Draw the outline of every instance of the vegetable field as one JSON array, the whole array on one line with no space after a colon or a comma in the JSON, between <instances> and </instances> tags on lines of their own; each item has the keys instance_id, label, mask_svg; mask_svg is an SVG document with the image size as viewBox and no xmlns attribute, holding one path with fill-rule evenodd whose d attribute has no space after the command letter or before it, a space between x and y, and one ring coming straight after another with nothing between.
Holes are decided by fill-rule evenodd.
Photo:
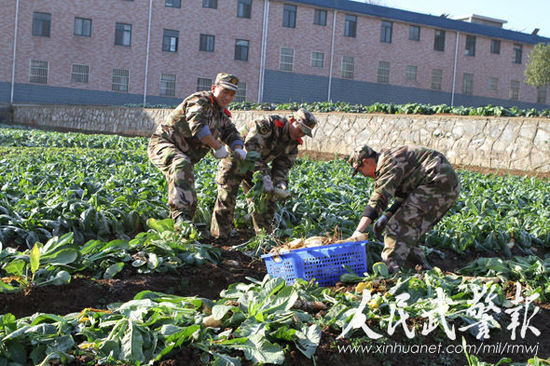
<instances>
[{"instance_id":1,"label":"vegetable field","mask_svg":"<svg viewBox=\"0 0 550 366\"><path fill-rule=\"evenodd\" d=\"M547 179L527 176L501 176L459 171L462 187L460 199L447 215L419 244L434 269L421 271L406 269L391 277L379 261L383 243L370 232L367 249L368 271L364 276L346 273L335 286L325 288L300 280L290 287L282 279L268 277L260 255L290 239L317 235L347 237L353 232L372 189L372 180L351 177L350 167L343 160L317 161L302 156L290 172L291 198L279 204L275 218L277 227L273 234L254 236L244 195L238 195L235 218L238 235L227 242L212 241L204 232L209 225L216 194L215 175L218 161L208 156L195 169L199 206L192 226L175 232L167 211L165 178L147 159L145 138L60 133L0 127L0 359L0 366L38 364L104 365L183 364L241 365L258 364L321 365L427 365L550 364L550 185Z\"/></svg>"}]
</instances>

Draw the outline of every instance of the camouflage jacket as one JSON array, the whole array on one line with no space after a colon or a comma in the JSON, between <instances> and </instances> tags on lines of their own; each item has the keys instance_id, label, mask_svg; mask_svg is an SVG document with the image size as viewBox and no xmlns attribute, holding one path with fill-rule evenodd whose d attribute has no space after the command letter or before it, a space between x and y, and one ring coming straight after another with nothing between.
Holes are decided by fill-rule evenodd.
<instances>
[{"instance_id":1,"label":"camouflage jacket","mask_svg":"<svg viewBox=\"0 0 550 366\"><path fill-rule=\"evenodd\" d=\"M420 185L433 183L438 180L440 175L455 174L452 167L441 153L425 147L410 145L406 145L394 148L381 150L375 172L375 186L363 215L369 217L374 220L383 213L391 199L395 196L395 203L388 211L394 214L406 197ZM441 186L442 190L451 189L451 187Z\"/></svg>"},{"instance_id":2,"label":"camouflage jacket","mask_svg":"<svg viewBox=\"0 0 550 366\"><path fill-rule=\"evenodd\" d=\"M302 139L294 140L290 137L289 130L289 122L286 118L275 115L271 115L265 119L257 120L248 123L241 131L242 134L245 138L244 145L247 152L254 151L260 153L260 157L256 163L256 170L260 170L265 174L270 174L274 185L281 183L288 184L288 174L290 169L295 163L298 152L298 145L302 143ZM272 162L271 173L267 163Z\"/></svg>"},{"instance_id":3,"label":"camouflage jacket","mask_svg":"<svg viewBox=\"0 0 550 366\"><path fill-rule=\"evenodd\" d=\"M193 163L199 162L210 150L210 147L200 141L204 137L210 134L215 138L219 139L232 148L236 145L242 145L242 138L234 125L230 119L231 115L228 110L220 107L215 103L211 91L202 91L190 95L178 106L174 109L166 119L161 123L157 127L151 138L150 146L154 146L158 143L171 143L188 156Z\"/></svg>"}]
</instances>

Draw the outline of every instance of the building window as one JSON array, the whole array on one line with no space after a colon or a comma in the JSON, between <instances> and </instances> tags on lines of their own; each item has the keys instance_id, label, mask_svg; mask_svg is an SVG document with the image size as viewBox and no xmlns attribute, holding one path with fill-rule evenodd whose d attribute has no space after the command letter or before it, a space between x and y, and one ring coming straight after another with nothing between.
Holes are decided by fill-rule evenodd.
<instances>
[{"instance_id":1,"label":"building window","mask_svg":"<svg viewBox=\"0 0 550 366\"><path fill-rule=\"evenodd\" d=\"M475 56L476 40L476 36L468 35L466 35L465 54L467 56Z\"/></svg>"},{"instance_id":2,"label":"building window","mask_svg":"<svg viewBox=\"0 0 550 366\"><path fill-rule=\"evenodd\" d=\"M33 60L31 58L30 63L29 82L34 83L47 84L48 76L48 62L45 61Z\"/></svg>"},{"instance_id":3,"label":"building window","mask_svg":"<svg viewBox=\"0 0 550 366\"><path fill-rule=\"evenodd\" d=\"M491 91L496 91L498 88L498 78L494 77L489 77L488 80L488 90Z\"/></svg>"},{"instance_id":4,"label":"building window","mask_svg":"<svg viewBox=\"0 0 550 366\"><path fill-rule=\"evenodd\" d=\"M377 74L377 82L382 83L389 83L390 65L390 63L385 61L379 61L379 64Z\"/></svg>"},{"instance_id":5,"label":"building window","mask_svg":"<svg viewBox=\"0 0 550 366\"><path fill-rule=\"evenodd\" d=\"M411 25L409 27L409 40L418 41L420 40L420 28L419 26Z\"/></svg>"},{"instance_id":6,"label":"building window","mask_svg":"<svg viewBox=\"0 0 550 366\"><path fill-rule=\"evenodd\" d=\"M410 81L416 81L417 79L417 66L409 65L407 65L406 68L406 79Z\"/></svg>"},{"instance_id":7,"label":"building window","mask_svg":"<svg viewBox=\"0 0 550 366\"><path fill-rule=\"evenodd\" d=\"M444 51L445 45L445 31L443 30L435 30L434 43L434 50L440 51Z\"/></svg>"},{"instance_id":8,"label":"building window","mask_svg":"<svg viewBox=\"0 0 550 366\"><path fill-rule=\"evenodd\" d=\"M473 93L473 81L474 75L470 73L464 73L463 76L463 83L462 90L463 94L468 95L472 95Z\"/></svg>"},{"instance_id":9,"label":"building window","mask_svg":"<svg viewBox=\"0 0 550 366\"><path fill-rule=\"evenodd\" d=\"M176 75L174 74L166 74L162 73L161 75L160 82L160 95L163 96L175 96L176 82Z\"/></svg>"},{"instance_id":10,"label":"building window","mask_svg":"<svg viewBox=\"0 0 550 366\"><path fill-rule=\"evenodd\" d=\"M237 9L237 17L242 18L251 18L251 10L252 0L238 0Z\"/></svg>"},{"instance_id":11,"label":"building window","mask_svg":"<svg viewBox=\"0 0 550 366\"><path fill-rule=\"evenodd\" d=\"M491 42L490 52L493 54L500 54L500 50L501 42L500 40L492 39Z\"/></svg>"},{"instance_id":12,"label":"building window","mask_svg":"<svg viewBox=\"0 0 550 366\"><path fill-rule=\"evenodd\" d=\"M119 69L113 69L112 80L112 89L113 91L124 92L128 92L129 80L129 70Z\"/></svg>"},{"instance_id":13,"label":"building window","mask_svg":"<svg viewBox=\"0 0 550 366\"><path fill-rule=\"evenodd\" d=\"M354 75L354 58L352 57L347 56L343 56L342 61L342 78L353 79Z\"/></svg>"},{"instance_id":14,"label":"building window","mask_svg":"<svg viewBox=\"0 0 550 366\"><path fill-rule=\"evenodd\" d=\"M513 63L517 64L521 64L522 62L522 45L520 44L514 44L513 47Z\"/></svg>"},{"instance_id":15,"label":"building window","mask_svg":"<svg viewBox=\"0 0 550 366\"><path fill-rule=\"evenodd\" d=\"M126 46L130 46L131 44L131 35L132 25L128 24L120 23L116 23L115 32L115 45Z\"/></svg>"},{"instance_id":16,"label":"building window","mask_svg":"<svg viewBox=\"0 0 550 366\"><path fill-rule=\"evenodd\" d=\"M91 37L92 20L91 19L75 17L74 22L74 35L76 36L80 36Z\"/></svg>"},{"instance_id":17,"label":"building window","mask_svg":"<svg viewBox=\"0 0 550 366\"><path fill-rule=\"evenodd\" d=\"M324 53L320 52L313 51L311 54L311 65L312 67L316 67L323 68L324 66Z\"/></svg>"},{"instance_id":18,"label":"building window","mask_svg":"<svg viewBox=\"0 0 550 366\"><path fill-rule=\"evenodd\" d=\"M217 0L203 0L202 8L208 8L217 9Z\"/></svg>"},{"instance_id":19,"label":"building window","mask_svg":"<svg viewBox=\"0 0 550 366\"><path fill-rule=\"evenodd\" d=\"M178 47L179 31L175 30L164 29L163 31L163 35L162 50L168 52L177 52Z\"/></svg>"},{"instance_id":20,"label":"building window","mask_svg":"<svg viewBox=\"0 0 550 366\"><path fill-rule=\"evenodd\" d=\"M547 87L545 86L538 86L537 89L537 103L541 104L545 104L546 103L547 93Z\"/></svg>"},{"instance_id":21,"label":"building window","mask_svg":"<svg viewBox=\"0 0 550 366\"><path fill-rule=\"evenodd\" d=\"M349 37L356 37L357 21L357 17L353 15L346 15L345 18L345 25L344 36Z\"/></svg>"},{"instance_id":22,"label":"building window","mask_svg":"<svg viewBox=\"0 0 550 366\"><path fill-rule=\"evenodd\" d=\"M208 91L211 89L212 85L212 80L207 78L198 78L197 81L197 91Z\"/></svg>"},{"instance_id":23,"label":"building window","mask_svg":"<svg viewBox=\"0 0 550 366\"><path fill-rule=\"evenodd\" d=\"M32 30L32 36L39 36L50 37L51 18L51 14L47 13L35 12L33 13Z\"/></svg>"},{"instance_id":24,"label":"building window","mask_svg":"<svg viewBox=\"0 0 550 366\"><path fill-rule=\"evenodd\" d=\"M165 0L165 7L181 8L181 0Z\"/></svg>"},{"instance_id":25,"label":"building window","mask_svg":"<svg viewBox=\"0 0 550 366\"><path fill-rule=\"evenodd\" d=\"M393 22L383 21L382 20L381 25L380 42L385 43L391 43L392 41L392 32Z\"/></svg>"},{"instance_id":26,"label":"building window","mask_svg":"<svg viewBox=\"0 0 550 366\"><path fill-rule=\"evenodd\" d=\"M442 70L440 69L432 69L431 76L431 89L437 90L441 90L442 88Z\"/></svg>"},{"instance_id":27,"label":"building window","mask_svg":"<svg viewBox=\"0 0 550 366\"><path fill-rule=\"evenodd\" d=\"M246 101L246 94L247 86L245 82L239 82L238 85L238 89L235 94L234 100L232 101L237 102L242 102Z\"/></svg>"},{"instance_id":28,"label":"building window","mask_svg":"<svg viewBox=\"0 0 550 366\"><path fill-rule=\"evenodd\" d=\"M213 35L204 34L200 34L200 43L199 50L201 51L210 52L214 52L215 38L215 36Z\"/></svg>"},{"instance_id":29,"label":"building window","mask_svg":"<svg viewBox=\"0 0 550 366\"><path fill-rule=\"evenodd\" d=\"M313 24L324 26L326 26L327 16L327 11L325 10L319 9L315 9L314 13L314 17Z\"/></svg>"},{"instance_id":30,"label":"building window","mask_svg":"<svg viewBox=\"0 0 550 366\"><path fill-rule=\"evenodd\" d=\"M517 80L511 80L510 89L510 99L515 100L519 100L520 86L520 82Z\"/></svg>"},{"instance_id":31,"label":"building window","mask_svg":"<svg viewBox=\"0 0 550 366\"><path fill-rule=\"evenodd\" d=\"M71 81L74 82L79 83L83 83L87 84L89 79L89 65L76 64L72 64L71 77Z\"/></svg>"},{"instance_id":32,"label":"building window","mask_svg":"<svg viewBox=\"0 0 550 366\"><path fill-rule=\"evenodd\" d=\"M294 28L295 28L296 24L296 17L297 7L294 5L285 4L283 10L283 27Z\"/></svg>"},{"instance_id":33,"label":"building window","mask_svg":"<svg viewBox=\"0 0 550 366\"><path fill-rule=\"evenodd\" d=\"M281 48L280 57L280 70L287 71L293 71L294 52L294 48L283 48L285 47Z\"/></svg>"},{"instance_id":34,"label":"building window","mask_svg":"<svg viewBox=\"0 0 550 366\"><path fill-rule=\"evenodd\" d=\"M249 41L247 40L237 39L235 45L235 60L248 61L249 51Z\"/></svg>"}]
</instances>

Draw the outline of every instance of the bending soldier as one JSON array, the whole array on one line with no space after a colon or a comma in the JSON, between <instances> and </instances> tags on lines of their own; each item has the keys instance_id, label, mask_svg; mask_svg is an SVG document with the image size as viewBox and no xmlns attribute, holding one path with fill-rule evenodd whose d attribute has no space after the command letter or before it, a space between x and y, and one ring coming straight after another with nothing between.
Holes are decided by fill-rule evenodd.
<instances>
[{"instance_id":1,"label":"bending soldier","mask_svg":"<svg viewBox=\"0 0 550 366\"><path fill-rule=\"evenodd\" d=\"M382 258L392 273L398 270L412 250L416 255L421 251L415 247L416 242L438 222L454 204L459 196L460 184L457 174L443 154L425 147L413 146L403 146L383 150L379 153L365 145L355 150L348 162L354 167L353 176L359 171L363 176L374 178L375 187L353 236L363 233L371 223L380 216L373 229L376 235L385 230ZM383 214L390 200L395 197L394 204Z\"/></svg>"},{"instance_id":2,"label":"bending soldier","mask_svg":"<svg viewBox=\"0 0 550 366\"><path fill-rule=\"evenodd\" d=\"M245 159L246 153L243 149L242 137L230 119L231 113L225 108L233 100L238 84L238 80L235 76L224 73L219 73L211 91L201 91L190 95L177 107L173 110L166 120L158 125L150 140L148 147L148 154L151 161L166 176L168 187L168 203L170 210L170 217L175 220L176 228L180 228L183 222L191 222L197 207L197 198L193 171L194 165L212 150L214 157L221 159L227 156L228 152L223 143L229 145L239 159Z\"/></svg>"},{"instance_id":3,"label":"bending soldier","mask_svg":"<svg viewBox=\"0 0 550 366\"><path fill-rule=\"evenodd\" d=\"M264 119L249 122L242 132L247 153L254 151L260 154L254 169L263 172L264 191L270 192L277 188L287 191L288 175L290 168L294 165L298 152L298 145L302 144L303 135L312 136L312 129L317 122L314 116L308 111L302 108L288 119L276 115L272 115ZM240 174L238 168L238 161L230 157L219 162L216 180L218 187L218 193L213 213L211 225L211 235L216 238L226 238L230 235L233 225L236 197L241 183L245 193L252 188L252 172ZM261 214L253 213L252 217L254 228L257 234L263 229L270 232L275 210L275 203L268 199L266 212ZM267 165L271 161L271 168Z\"/></svg>"}]
</instances>

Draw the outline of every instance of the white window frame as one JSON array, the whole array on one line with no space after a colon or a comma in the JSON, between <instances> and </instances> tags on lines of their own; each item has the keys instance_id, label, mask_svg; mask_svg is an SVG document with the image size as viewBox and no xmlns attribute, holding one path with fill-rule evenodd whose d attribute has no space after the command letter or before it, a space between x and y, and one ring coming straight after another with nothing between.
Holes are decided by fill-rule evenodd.
<instances>
[{"instance_id":1,"label":"white window frame","mask_svg":"<svg viewBox=\"0 0 550 366\"><path fill-rule=\"evenodd\" d=\"M312 51L311 54L311 66L314 67L319 68L323 68L324 66L324 53L316 51Z\"/></svg>"},{"instance_id":2,"label":"white window frame","mask_svg":"<svg viewBox=\"0 0 550 366\"><path fill-rule=\"evenodd\" d=\"M281 46L280 53L280 70L285 71L293 71L294 60L295 52L294 48L282 47Z\"/></svg>"}]
</instances>

